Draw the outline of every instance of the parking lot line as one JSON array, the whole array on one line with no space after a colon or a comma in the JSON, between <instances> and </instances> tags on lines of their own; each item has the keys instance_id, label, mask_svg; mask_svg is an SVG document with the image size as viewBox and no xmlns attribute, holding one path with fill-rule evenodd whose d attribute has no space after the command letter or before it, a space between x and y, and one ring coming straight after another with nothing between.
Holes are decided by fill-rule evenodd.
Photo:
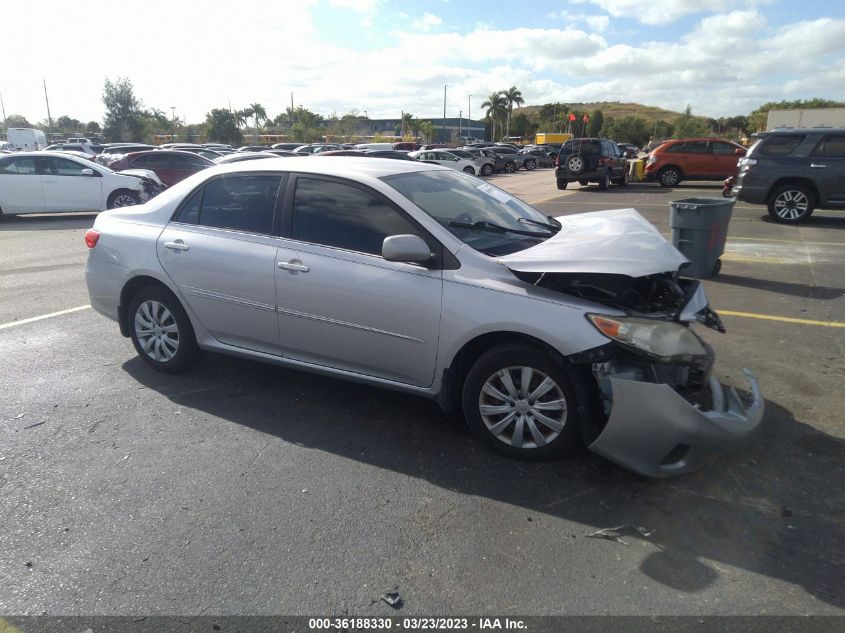
<instances>
[{"instance_id":1,"label":"parking lot line","mask_svg":"<svg viewBox=\"0 0 845 633\"><path fill-rule=\"evenodd\" d=\"M721 310L717 311L720 316L731 316L767 320L805 325L809 325L839 328L845 328L845 322L812 320L761 314L735 311Z\"/></svg>"},{"instance_id":2,"label":"parking lot line","mask_svg":"<svg viewBox=\"0 0 845 633\"><path fill-rule=\"evenodd\" d=\"M91 307L90 305L85 305L63 310L56 312L38 316L2 324L0 324L0 330L38 321L75 312L87 309Z\"/></svg>"}]
</instances>

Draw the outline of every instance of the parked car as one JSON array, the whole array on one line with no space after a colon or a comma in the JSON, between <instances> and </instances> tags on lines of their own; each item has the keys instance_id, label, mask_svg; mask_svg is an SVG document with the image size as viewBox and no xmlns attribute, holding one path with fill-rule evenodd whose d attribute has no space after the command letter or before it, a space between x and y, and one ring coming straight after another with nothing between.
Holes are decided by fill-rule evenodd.
<instances>
[{"instance_id":1,"label":"parked car","mask_svg":"<svg viewBox=\"0 0 845 633\"><path fill-rule=\"evenodd\" d=\"M293 150L295 153L310 154L317 154L326 151L343 149L339 144L331 144L313 143L315 144L302 145Z\"/></svg>"},{"instance_id":2,"label":"parked car","mask_svg":"<svg viewBox=\"0 0 845 633\"><path fill-rule=\"evenodd\" d=\"M106 165L129 153L156 149L156 146L147 144L131 144L117 143L106 145L103 149L97 156L95 161L102 165Z\"/></svg>"},{"instance_id":3,"label":"parked car","mask_svg":"<svg viewBox=\"0 0 845 633\"><path fill-rule=\"evenodd\" d=\"M112 162L107 166L116 171L122 171L126 169L147 169L152 171L169 187L199 171L214 165L212 161L192 153L178 150L151 150L129 153Z\"/></svg>"},{"instance_id":4,"label":"parked car","mask_svg":"<svg viewBox=\"0 0 845 633\"><path fill-rule=\"evenodd\" d=\"M339 150L331 150L319 153L314 155L321 156L352 156L365 157L369 155L362 150L348 149L341 149Z\"/></svg>"},{"instance_id":5,"label":"parked car","mask_svg":"<svg viewBox=\"0 0 845 633\"><path fill-rule=\"evenodd\" d=\"M478 159L488 159L493 161L493 168L494 172L501 172L512 173L516 171L518 167L515 159L509 155L505 154L497 153L488 148L477 148L474 146L466 146L461 149L470 153Z\"/></svg>"},{"instance_id":6,"label":"parked car","mask_svg":"<svg viewBox=\"0 0 845 633\"><path fill-rule=\"evenodd\" d=\"M119 174L94 162L59 152L43 150L35 152L21 152L0 156L0 215L12 215L23 213L96 211L138 204L150 198L142 178L134 175Z\"/></svg>"},{"instance_id":7,"label":"parked car","mask_svg":"<svg viewBox=\"0 0 845 633\"><path fill-rule=\"evenodd\" d=\"M474 162L478 165L478 171L479 175L488 176L492 175L495 170L495 159L490 158L481 154L476 155L467 150L461 149L450 149L449 153L464 159L470 160Z\"/></svg>"},{"instance_id":8,"label":"parked car","mask_svg":"<svg viewBox=\"0 0 845 633\"><path fill-rule=\"evenodd\" d=\"M477 176L481 170L481 166L477 164L474 160L462 158L444 150L422 150L414 152L409 152L409 156L413 157L419 161L436 164Z\"/></svg>"},{"instance_id":9,"label":"parked car","mask_svg":"<svg viewBox=\"0 0 845 633\"><path fill-rule=\"evenodd\" d=\"M264 153L271 154L276 156L299 157L308 156L308 154L298 154L294 152L288 150L276 149L266 149L261 151Z\"/></svg>"},{"instance_id":10,"label":"parked car","mask_svg":"<svg viewBox=\"0 0 845 633\"><path fill-rule=\"evenodd\" d=\"M558 190L566 189L569 182L578 182L583 186L596 181L600 190L606 190L612 182L623 187L629 183L629 163L615 142L607 139L591 138L576 138L564 143L555 162L555 176Z\"/></svg>"},{"instance_id":11,"label":"parked car","mask_svg":"<svg viewBox=\"0 0 845 633\"><path fill-rule=\"evenodd\" d=\"M394 143L386 142L382 142L380 143L365 143L355 144L354 149L363 150L390 150L394 149Z\"/></svg>"},{"instance_id":12,"label":"parked car","mask_svg":"<svg viewBox=\"0 0 845 633\"><path fill-rule=\"evenodd\" d=\"M271 148L265 145L257 145L247 145L237 148L236 152L258 152Z\"/></svg>"},{"instance_id":13,"label":"parked car","mask_svg":"<svg viewBox=\"0 0 845 633\"><path fill-rule=\"evenodd\" d=\"M147 365L166 374L189 369L203 349L381 386L434 399L447 411L462 410L471 430L493 449L515 458L546 459L564 454L580 441L605 457L647 476L670 476L695 470L708 454L745 445L758 431L765 400L749 371L750 398L742 399L711 376L715 353L690 327L693 321L720 328L700 282L678 276L687 260L635 211L627 209L567 216L565 226L500 189L466 174L431 164L348 158L341 178L333 160L245 162L208 171L180 184L135 212L119 210L102 213L84 236L89 249L86 278L92 308L116 322Z\"/></svg>"},{"instance_id":14,"label":"parked car","mask_svg":"<svg viewBox=\"0 0 845 633\"><path fill-rule=\"evenodd\" d=\"M645 175L648 180L655 180L663 187L674 187L684 180L722 180L737 173L737 162L746 152L745 148L729 141L713 138L688 138L668 141L652 151L645 163Z\"/></svg>"},{"instance_id":15,"label":"parked car","mask_svg":"<svg viewBox=\"0 0 845 633\"><path fill-rule=\"evenodd\" d=\"M381 158L385 158L403 160L408 160L412 161L416 160L414 157L410 156L408 152L396 150L364 150L364 153L372 157Z\"/></svg>"},{"instance_id":16,"label":"parked car","mask_svg":"<svg viewBox=\"0 0 845 633\"><path fill-rule=\"evenodd\" d=\"M845 128L795 128L759 133L756 141L739 162L739 172L733 192L739 201L767 205L770 216L777 222L792 224L806 220L816 208L831 209L845 208Z\"/></svg>"},{"instance_id":17,"label":"parked car","mask_svg":"<svg viewBox=\"0 0 845 633\"><path fill-rule=\"evenodd\" d=\"M535 170L538 161L532 156L523 154L516 148L509 144L498 143L484 149L485 151L494 153L505 157L505 159L513 162L514 171L523 168L527 170ZM506 164L504 171L510 172L510 166Z\"/></svg>"},{"instance_id":18,"label":"parked car","mask_svg":"<svg viewBox=\"0 0 845 633\"><path fill-rule=\"evenodd\" d=\"M181 151L185 151L193 153L213 161L215 159L225 155L226 154L201 146L184 146L173 148Z\"/></svg>"},{"instance_id":19,"label":"parked car","mask_svg":"<svg viewBox=\"0 0 845 633\"><path fill-rule=\"evenodd\" d=\"M392 149L396 150L407 151L416 151L421 148L421 144L416 142L397 142L392 144Z\"/></svg>"},{"instance_id":20,"label":"parked car","mask_svg":"<svg viewBox=\"0 0 845 633\"><path fill-rule=\"evenodd\" d=\"M94 148L89 145L77 143L62 143L50 145L45 149L48 151L72 151L84 154L87 159L92 160L96 159L97 153Z\"/></svg>"},{"instance_id":21,"label":"parked car","mask_svg":"<svg viewBox=\"0 0 845 633\"><path fill-rule=\"evenodd\" d=\"M533 158L535 162L535 167L553 167L555 159L559 152L548 148L535 147L537 146L521 150L520 153Z\"/></svg>"},{"instance_id":22,"label":"parked car","mask_svg":"<svg viewBox=\"0 0 845 633\"><path fill-rule=\"evenodd\" d=\"M618 147L622 150L626 157L627 158L632 159L637 158L640 150L637 146L630 143L617 143Z\"/></svg>"},{"instance_id":23,"label":"parked car","mask_svg":"<svg viewBox=\"0 0 845 633\"><path fill-rule=\"evenodd\" d=\"M272 144L271 149L278 149L292 151L303 145L302 143L296 142L284 142L280 143Z\"/></svg>"},{"instance_id":24,"label":"parked car","mask_svg":"<svg viewBox=\"0 0 845 633\"><path fill-rule=\"evenodd\" d=\"M450 147L446 144L440 143L430 143L421 145L417 151L422 150L443 149L447 149Z\"/></svg>"}]
</instances>

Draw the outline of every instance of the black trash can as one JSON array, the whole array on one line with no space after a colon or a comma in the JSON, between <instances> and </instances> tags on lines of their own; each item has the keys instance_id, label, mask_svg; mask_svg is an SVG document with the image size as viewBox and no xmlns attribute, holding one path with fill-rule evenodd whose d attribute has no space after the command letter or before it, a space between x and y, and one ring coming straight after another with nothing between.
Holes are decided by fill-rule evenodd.
<instances>
[{"instance_id":1,"label":"black trash can","mask_svg":"<svg viewBox=\"0 0 845 633\"><path fill-rule=\"evenodd\" d=\"M728 228L735 200L722 198L702 198L685 199L671 202L670 227L672 231L672 243L691 263L681 271L681 275L698 278L708 278L719 273L721 266L720 257L724 252Z\"/></svg>"}]
</instances>

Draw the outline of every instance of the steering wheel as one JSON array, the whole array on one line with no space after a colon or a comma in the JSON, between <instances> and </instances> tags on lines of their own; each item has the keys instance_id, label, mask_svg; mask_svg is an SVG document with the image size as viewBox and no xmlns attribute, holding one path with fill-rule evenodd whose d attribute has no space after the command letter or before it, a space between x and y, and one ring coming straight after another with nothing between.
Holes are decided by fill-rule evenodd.
<instances>
[{"instance_id":1,"label":"steering wheel","mask_svg":"<svg viewBox=\"0 0 845 633\"><path fill-rule=\"evenodd\" d=\"M454 221L463 223L472 224L473 220L472 216L469 213L465 212L457 216Z\"/></svg>"}]
</instances>

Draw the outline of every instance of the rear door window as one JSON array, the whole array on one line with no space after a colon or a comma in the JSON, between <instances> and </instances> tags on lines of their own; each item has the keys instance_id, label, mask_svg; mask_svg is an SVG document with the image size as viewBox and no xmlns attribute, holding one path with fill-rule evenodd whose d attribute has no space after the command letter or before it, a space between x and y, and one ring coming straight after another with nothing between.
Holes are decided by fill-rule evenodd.
<instances>
[{"instance_id":1,"label":"rear door window","mask_svg":"<svg viewBox=\"0 0 845 633\"><path fill-rule=\"evenodd\" d=\"M727 143L719 142L711 142L711 150L713 154L720 155L734 155L735 153L736 147Z\"/></svg>"},{"instance_id":2,"label":"rear door window","mask_svg":"<svg viewBox=\"0 0 845 633\"><path fill-rule=\"evenodd\" d=\"M822 138L811 153L811 156L818 157L845 158L845 134L830 134L822 137Z\"/></svg>"},{"instance_id":3,"label":"rear door window","mask_svg":"<svg viewBox=\"0 0 845 633\"><path fill-rule=\"evenodd\" d=\"M26 157L24 158L5 158L0 161L0 174L23 175L32 175L36 174L35 162L32 157Z\"/></svg>"}]
</instances>

